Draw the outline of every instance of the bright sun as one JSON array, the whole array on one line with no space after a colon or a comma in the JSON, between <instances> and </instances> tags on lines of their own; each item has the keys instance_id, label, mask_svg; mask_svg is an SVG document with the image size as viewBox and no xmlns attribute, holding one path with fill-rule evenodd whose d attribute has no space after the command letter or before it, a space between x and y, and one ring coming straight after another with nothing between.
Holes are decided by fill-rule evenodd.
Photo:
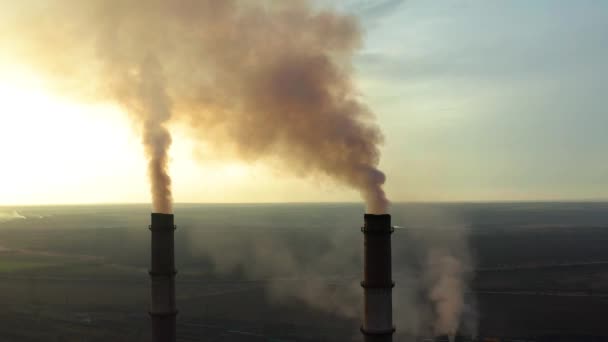
<instances>
[{"instance_id":1,"label":"bright sun","mask_svg":"<svg viewBox=\"0 0 608 342\"><path fill-rule=\"evenodd\" d=\"M115 107L108 105L81 104L53 95L35 78L25 73L17 74L1 73L0 78L0 141L2 166L0 170L0 203L6 204L21 203L81 203L83 199L93 202L121 201L121 197L115 199L109 189L116 187L116 182L127 181L129 174L145 172L139 144L126 117ZM126 192L123 196L131 197L146 188L145 181L132 183L132 178L129 183L133 193ZM93 192L95 196L87 195L87 191ZM110 180L114 186L107 186Z\"/></svg>"}]
</instances>

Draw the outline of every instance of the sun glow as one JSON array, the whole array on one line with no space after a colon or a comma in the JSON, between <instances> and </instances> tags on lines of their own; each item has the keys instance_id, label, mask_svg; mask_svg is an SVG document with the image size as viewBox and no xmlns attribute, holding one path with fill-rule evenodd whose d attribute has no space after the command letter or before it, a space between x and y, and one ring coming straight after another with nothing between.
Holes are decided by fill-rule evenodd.
<instances>
[{"instance_id":1,"label":"sun glow","mask_svg":"<svg viewBox=\"0 0 608 342\"><path fill-rule=\"evenodd\" d=\"M60 95L47 88L42 80L25 69L4 68L0 67L0 205L122 203L148 203L150 199L146 162L138 133L128 115L118 107L111 104L78 102L66 95ZM330 183L310 187L310 180L300 179L283 174L279 177L263 160L252 165L237 161L209 159L196 151L197 144L177 124L170 127L173 134L173 143L170 149L170 170L173 180L174 198L176 202L220 202L333 201L348 200L357 194Z\"/></svg>"},{"instance_id":2,"label":"sun glow","mask_svg":"<svg viewBox=\"0 0 608 342\"><path fill-rule=\"evenodd\" d=\"M128 120L118 108L105 104L83 104L55 95L44 87L42 82L28 73L0 73L0 141L2 166L0 170L0 204L65 203L121 201L111 189L123 187L122 199L128 201L138 197L145 188L145 180L132 182L130 175L145 171L137 138L133 134Z\"/></svg>"}]
</instances>

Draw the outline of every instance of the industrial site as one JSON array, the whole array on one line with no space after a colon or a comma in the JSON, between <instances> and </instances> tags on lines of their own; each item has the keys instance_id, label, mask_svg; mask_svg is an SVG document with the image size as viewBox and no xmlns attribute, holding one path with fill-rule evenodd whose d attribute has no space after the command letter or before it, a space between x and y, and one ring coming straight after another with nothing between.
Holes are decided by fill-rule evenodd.
<instances>
[{"instance_id":1,"label":"industrial site","mask_svg":"<svg viewBox=\"0 0 608 342\"><path fill-rule=\"evenodd\" d=\"M392 282L364 269L364 233L354 227L361 218L358 205L278 205L176 206L175 221L153 221L148 231L144 206L63 207L18 209L23 218L0 223L0 238L4 242L1 267L3 314L0 335L4 341L38 341L45 339L60 341L150 341L153 335L168 341L166 334L175 334L177 341L358 341L376 316L391 318L395 341L605 341L603 315L608 305L608 257L603 247L608 237L604 232L606 204L570 204L521 205L397 205L391 224L410 228L396 228L392 234ZM472 221L466 236L476 260L463 292L464 301L457 332L452 336L433 336L435 306L423 281L429 244L459 253L455 227L416 227L416 214L426 211L456 212ZM155 224L165 225L175 237L175 268L169 254L150 256ZM392 299L392 311L381 311L368 291L372 288ZM353 247L336 254L331 251L336 243ZM290 254L296 260L284 265ZM374 310L364 312L365 303ZM557 220L564 224L555 229Z\"/></svg>"},{"instance_id":2,"label":"industrial site","mask_svg":"<svg viewBox=\"0 0 608 342\"><path fill-rule=\"evenodd\" d=\"M337 342L608 342L605 318L608 314L608 143L605 86L608 82L608 1L370 0L21 0L0 3L0 342L192 342L196 341Z\"/></svg>"}]
</instances>

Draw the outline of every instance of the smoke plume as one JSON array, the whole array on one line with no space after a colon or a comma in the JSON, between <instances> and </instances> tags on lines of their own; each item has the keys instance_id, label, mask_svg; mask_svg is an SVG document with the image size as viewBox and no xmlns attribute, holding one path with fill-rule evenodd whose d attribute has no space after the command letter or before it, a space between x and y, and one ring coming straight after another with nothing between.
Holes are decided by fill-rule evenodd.
<instances>
[{"instance_id":1,"label":"smoke plume","mask_svg":"<svg viewBox=\"0 0 608 342\"><path fill-rule=\"evenodd\" d=\"M132 87L123 91L133 90L137 92L120 101L128 107L128 112L135 116L142 124L142 140L148 160L148 170L154 211L158 213L172 213L171 181L168 171L168 150L171 144L171 136L165 125L171 116L170 100L165 92L163 75L161 67L153 57L148 57L139 64L139 69L130 76L131 80L124 80L128 84L133 81ZM120 93L116 96L120 98Z\"/></svg>"},{"instance_id":2,"label":"smoke plume","mask_svg":"<svg viewBox=\"0 0 608 342\"><path fill-rule=\"evenodd\" d=\"M189 251L197 256L206 258L217 273L224 275L236 274L258 281L263 280L269 299L277 299L277 306L296 300L315 309L350 319L357 325L361 314L362 290L359 284L363 251L361 247L361 231L351 229L360 224L360 207L333 207L322 210L318 207L293 209L279 208L270 211L268 206L239 208L238 218L228 218L231 229L225 230L226 224L218 219L209 220L212 211L201 213L200 219L183 222L181 228L185 232ZM404 228L396 230L393 236L393 277L396 283L393 295L395 321L397 328L395 339L399 341L420 341L420 337L429 337L459 334L476 336L477 320L475 303L469 295L475 261L469 245L470 225L462 214L441 205L398 204L392 209L393 221ZM202 224L203 219L211 222Z\"/></svg>"},{"instance_id":3,"label":"smoke plume","mask_svg":"<svg viewBox=\"0 0 608 342\"><path fill-rule=\"evenodd\" d=\"M428 273L429 281L432 285L429 293L429 297L434 305L434 313L436 317L433 328L435 334L440 335L445 334L453 336L458 332L461 316L464 306L464 300L463 295L466 285L464 279L464 268L460 260L448 254L441 250L436 249L430 251L428 259Z\"/></svg>"},{"instance_id":4,"label":"smoke plume","mask_svg":"<svg viewBox=\"0 0 608 342\"><path fill-rule=\"evenodd\" d=\"M397 319L397 325L402 333L412 336L453 336L457 334L476 334L477 327L475 303L466 295L470 288L474 266L474 259L469 244L470 225L467 218L449 206L438 206L412 204L401 210L394 211L394 222L408 229L397 229L394 238L394 274L398 285L395 289L395 311ZM406 341L411 337L401 336Z\"/></svg>"},{"instance_id":5,"label":"smoke plume","mask_svg":"<svg viewBox=\"0 0 608 342\"><path fill-rule=\"evenodd\" d=\"M277 159L290 170L299 176L324 175L358 190L366 202L368 213L385 213L389 204L382 189L385 177L378 167L382 137L371 112L360 100L352 81L352 57L362 40L356 21L352 17L314 8L308 1L166 0L137 1L133 0L56 0L44 5L32 0L13 5L19 8L0 25L7 38L3 49L14 52L18 57L45 74L60 90L89 99L118 102L138 121L149 162L155 208L162 213L171 211L170 179L167 172L168 150L171 140L166 123L179 121L189 128L190 134L215 153L244 160Z\"/></svg>"}]
</instances>

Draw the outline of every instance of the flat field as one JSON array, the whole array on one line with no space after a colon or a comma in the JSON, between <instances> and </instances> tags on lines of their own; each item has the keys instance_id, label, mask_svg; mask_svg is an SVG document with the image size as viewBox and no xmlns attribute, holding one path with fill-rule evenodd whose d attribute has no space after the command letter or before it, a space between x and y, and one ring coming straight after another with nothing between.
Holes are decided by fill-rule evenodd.
<instances>
[{"instance_id":1,"label":"flat field","mask_svg":"<svg viewBox=\"0 0 608 342\"><path fill-rule=\"evenodd\" d=\"M358 287L352 300L345 300L344 293L359 283L361 268L361 207L354 205L204 206L184 205L176 208L177 292L179 341L347 341L359 339L359 312L345 314L340 306L360 308L360 293ZM604 321L608 308L608 205L604 204L522 204L466 205L446 204L395 207L392 223L406 227L393 235L393 252L396 287L395 306L398 340L405 341L412 337L401 329L414 319L403 314L403 308L412 304L401 301L399 293L423 272L428 248L447 247L457 255L468 255L474 270L467 295L468 305L476 309L477 334L485 336L527 337L569 334L573 336L605 336ZM147 310L149 302L148 255L149 251L148 210L143 206L65 207L16 208L26 218L0 223L0 341L148 341L150 331ZM312 303L305 291L315 295L322 292L327 306ZM452 226L467 223L466 231L455 231ZM423 213L422 217L412 217L412 212ZM310 290L310 283L320 288Z\"/></svg>"}]
</instances>

